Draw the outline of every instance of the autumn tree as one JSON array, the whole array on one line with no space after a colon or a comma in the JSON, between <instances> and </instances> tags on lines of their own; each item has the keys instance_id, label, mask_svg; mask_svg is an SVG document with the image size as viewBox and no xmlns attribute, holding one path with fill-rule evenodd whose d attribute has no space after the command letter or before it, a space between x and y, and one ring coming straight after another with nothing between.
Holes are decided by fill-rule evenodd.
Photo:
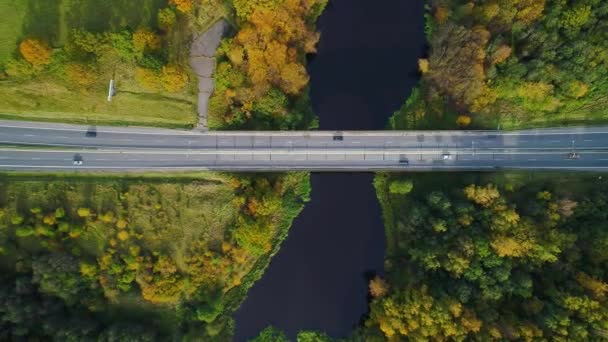
<instances>
[{"instance_id":1,"label":"autumn tree","mask_svg":"<svg viewBox=\"0 0 608 342\"><path fill-rule=\"evenodd\" d=\"M52 51L48 44L39 39L33 38L29 38L22 41L19 46L19 50L24 59L30 63L35 67L40 67L49 64Z\"/></svg>"},{"instance_id":2,"label":"autumn tree","mask_svg":"<svg viewBox=\"0 0 608 342\"><path fill-rule=\"evenodd\" d=\"M185 13L189 12L192 10L193 4L193 0L169 0L170 4L174 5L180 12Z\"/></svg>"},{"instance_id":3,"label":"autumn tree","mask_svg":"<svg viewBox=\"0 0 608 342\"><path fill-rule=\"evenodd\" d=\"M382 278L378 276L377 276L370 280L369 285L369 289L370 293L374 298L378 298L382 297L388 293L389 287L388 283Z\"/></svg>"},{"instance_id":4,"label":"autumn tree","mask_svg":"<svg viewBox=\"0 0 608 342\"><path fill-rule=\"evenodd\" d=\"M160 81L164 90L168 92L174 93L183 90L188 82L188 75L180 68L176 66L169 65L163 67L161 71L160 77Z\"/></svg>"}]
</instances>

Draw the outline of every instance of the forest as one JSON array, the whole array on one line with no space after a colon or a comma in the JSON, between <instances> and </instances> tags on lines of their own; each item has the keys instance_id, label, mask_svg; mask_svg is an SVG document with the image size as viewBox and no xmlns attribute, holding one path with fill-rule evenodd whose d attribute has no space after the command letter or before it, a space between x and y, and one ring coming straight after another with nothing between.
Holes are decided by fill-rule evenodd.
<instances>
[{"instance_id":1,"label":"forest","mask_svg":"<svg viewBox=\"0 0 608 342\"><path fill-rule=\"evenodd\" d=\"M310 107L307 85L309 77L305 68L306 54L314 53L319 34L315 30L316 20L326 6L327 0L234 0L235 13L239 31L234 37L224 40L218 52L218 65L216 73L215 91L210 101L209 114L209 127L225 129L307 129L316 127L316 118Z\"/></svg>"},{"instance_id":2,"label":"forest","mask_svg":"<svg viewBox=\"0 0 608 342\"><path fill-rule=\"evenodd\" d=\"M308 174L291 173L274 176L242 176L207 174L193 178L155 179L109 179L88 177L40 180L8 175L0 179L0 265L2 271L0 291L0 340L32 339L79 340L92 339L123 341L200 338L222 341L229 339L233 328L231 314L245 297L248 289L259 277L286 235L291 222L303 207L309 193Z\"/></svg>"},{"instance_id":3,"label":"forest","mask_svg":"<svg viewBox=\"0 0 608 342\"><path fill-rule=\"evenodd\" d=\"M460 127L508 129L578 124L603 123L607 121L604 112L607 103L608 49L607 31L608 25L608 3L600 0L586 0L574 1L552 0L529 1L485 0L471 1L449 0L432 0L429 4L426 32L430 47L429 55L418 62L422 77L421 84L401 110L396 113L392 121L393 128L455 128Z\"/></svg>"},{"instance_id":4,"label":"forest","mask_svg":"<svg viewBox=\"0 0 608 342\"><path fill-rule=\"evenodd\" d=\"M608 232L605 227L608 204L608 184L602 175L518 173L501 174L416 175L380 174L375 181L378 197L382 205L388 246L385 262L386 276L379 276L370 281L371 311L358 336L367 341L380 340L446 341L453 340L514 340L591 341L608 337Z\"/></svg>"}]
</instances>

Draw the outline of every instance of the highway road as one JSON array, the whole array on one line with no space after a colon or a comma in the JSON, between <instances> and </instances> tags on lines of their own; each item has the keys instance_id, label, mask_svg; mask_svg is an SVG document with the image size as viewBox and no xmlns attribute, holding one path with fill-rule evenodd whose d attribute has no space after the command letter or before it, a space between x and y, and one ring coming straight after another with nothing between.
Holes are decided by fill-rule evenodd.
<instances>
[{"instance_id":1,"label":"highway road","mask_svg":"<svg viewBox=\"0 0 608 342\"><path fill-rule=\"evenodd\" d=\"M0 120L0 169L7 170L145 171L180 170L264 171L302 170L319 171L394 171L534 169L585 170L608 170L608 127L587 127L506 132L490 131L397 131L343 132L311 131L265 132L206 132L145 128L94 127L84 126ZM578 155L577 159L568 158L573 151ZM81 165L74 165L74 159L83 161Z\"/></svg>"}]
</instances>

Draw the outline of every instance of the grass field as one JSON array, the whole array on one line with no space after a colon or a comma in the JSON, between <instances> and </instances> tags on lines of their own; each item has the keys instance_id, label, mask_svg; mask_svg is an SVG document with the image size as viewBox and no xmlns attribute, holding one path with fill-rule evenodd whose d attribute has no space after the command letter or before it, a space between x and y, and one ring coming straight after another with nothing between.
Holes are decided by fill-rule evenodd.
<instances>
[{"instance_id":1,"label":"grass field","mask_svg":"<svg viewBox=\"0 0 608 342\"><path fill-rule=\"evenodd\" d=\"M7 61L16 51L18 43L22 36L23 22L25 17L27 6L27 1L0 0L0 13L3 13L3 17L0 23L0 66L4 65Z\"/></svg>"},{"instance_id":2,"label":"grass field","mask_svg":"<svg viewBox=\"0 0 608 342\"><path fill-rule=\"evenodd\" d=\"M138 124L142 125L187 128L195 125L197 119L195 115L195 100L184 96L180 97L171 97L160 94L121 92L113 98L112 102L107 102L105 90L86 92L75 92L52 80L42 82L35 80L14 84L0 84L0 113L0 117L10 119L22 119L38 121L52 121L74 123L84 123L97 122L101 124L118 125Z\"/></svg>"},{"instance_id":3,"label":"grass field","mask_svg":"<svg viewBox=\"0 0 608 342\"><path fill-rule=\"evenodd\" d=\"M60 72L46 72L28 80L14 80L1 76L3 70L10 59L19 57L18 45L23 39L31 37L39 38L49 43L57 54L65 44L71 31L77 29L97 33L144 28L158 30L157 11L168 6L168 0L108 0L104 1L86 0L0 0L0 11L5 15L0 23L0 99L0 118L79 123L95 121L102 124L121 125L140 125L187 128L195 126L198 119L196 115L197 88L196 79L191 72L189 64L189 44L193 27L200 28L210 24L227 13L224 4L219 1L207 1L204 8L195 16L181 18L172 30L163 34L164 47L169 63L180 66L190 74L190 81L185 90L178 93L155 92L140 88L134 78L135 65L129 63L98 74L94 85L87 90L78 91L57 76ZM108 81L111 77L115 79L117 93L110 104L107 100Z\"/></svg>"}]
</instances>

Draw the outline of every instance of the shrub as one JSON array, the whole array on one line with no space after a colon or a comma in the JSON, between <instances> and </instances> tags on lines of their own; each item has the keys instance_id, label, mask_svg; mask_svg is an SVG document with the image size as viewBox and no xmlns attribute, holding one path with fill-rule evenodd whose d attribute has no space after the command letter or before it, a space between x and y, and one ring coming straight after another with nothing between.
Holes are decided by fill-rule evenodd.
<instances>
[{"instance_id":1,"label":"shrub","mask_svg":"<svg viewBox=\"0 0 608 342\"><path fill-rule=\"evenodd\" d=\"M193 0L170 0L170 4L175 5L178 10L183 13L186 13L191 11L193 4Z\"/></svg>"},{"instance_id":2,"label":"shrub","mask_svg":"<svg viewBox=\"0 0 608 342\"><path fill-rule=\"evenodd\" d=\"M79 208L77 211L78 216L84 218L89 217L91 214L91 210L88 208Z\"/></svg>"},{"instance_id":3,"label":"shrub","mask_svg":"<svg viewBox=\"0 0 608 342\"><path fill-rule=\"evenodd\" d=\"M413 188L413 182L410 180L395 180L390 183L389 188L389 192L392 194L398 194L402 195L409 194Z\"/></svg>"},{"instance_id":4,"label":"shrub","mask_svg":"<svg viewBox=\"0 0 608 342\"><path fill-rule=\"evenodd\" d=\"M88 88L94 84L96 80L96 75L94 71L91 67L81 63L71 63L65 66L65 73L68 81L72 84L84 89Z\"/></svg>"},{"instance_id":5,"label":"shrub","mask_svg":"<svg viewBox=\"0 0 608 342\"><path fill-rule=\"evenodd\" d=\"M30 236L34 234L34 229L31 227L20 227L16 229L15 234L18 237L26 237Z\"/></svg>"},{"instance_id":6,"label":"shrub","mask_svg":"<svg viewBox=\"0 0 608 342\"><path fill-rule=\"evenodd\" d=\"M168 92L174 93L179 91L183 89L186 85L188 81L188 75L184 71L177 67L173 66L166 66L162 68L161 75L161 82L164 89Z\"/></svg>"},{"instance_id":7,"label":"shrub","mask_svg":"<svg viewBox=\"0 0 608 342\"><path fill-rule=\"evenodd\" d=\"M11 217L11 224L15 225L19 225L23 223L25 218L19 215L15 215Z\"/></svg>"},{"instance_id":8,"label":"shrub","mask_svg":"<svg viewBox=\"0 0 608 342\"><path fill-rule=\"evenodd\" d=\"M129 237L130 236L128 232L124 230L121 230L117 235L118 239L122 241L126 241Z\"/></svg>"},{"instance_id":9,"label":"shrub","mask_svg":"<svg viewBox=\"0 0 608 342\"><path fill-rule=\"evenodd\" d=\"M50 47L44 42L38 39L28 38L20 43L19 50L24 59L34 66L43 66L49 64L52 51Z\"/></svg>"},{"instance_id":10,"label":"shrub","mask_svg":"<svg viewBox=\"0 0 608 342\"><path fill-rule=\"evenodd\" d=\"M143 88L150 91L159 91L161 84L159 75L153 70L137 67L135 73L135 78L138 84Z\"/></svg>"},{"instance_id":11,"label":"shrub","mask_svg":"<svg viewBox=\"0 0 608 342\"><path fill-rule=\"evenodd\" d=\"M62 208L57 208L55 211L55 218L60 219L64 217L65 215L65 210Z\"/></svg>"},{"instance_id":12,"label":"shrub","mask_svg":"<svg viewBox=\"0 0 608 342\"><path fill-rule=\"evenodd\" d=\"M167 8L159 10L157 17L158 24L161 29L166 30L167 30L171 28L175 25L176 21L176 16L175 11L171 8Z\"/></svg>"},{"instance_id":13,"label":"shrub","mask_svg":"<svg viewBox=\"0 0 608 342\"><path fill-rule=\"evenodd\" d=\"M459 126L464 127L465 127L471 124L472 120L470 116L465 115L461 115L457 118L456 122Z\"/></svg>"}]
</instances>

